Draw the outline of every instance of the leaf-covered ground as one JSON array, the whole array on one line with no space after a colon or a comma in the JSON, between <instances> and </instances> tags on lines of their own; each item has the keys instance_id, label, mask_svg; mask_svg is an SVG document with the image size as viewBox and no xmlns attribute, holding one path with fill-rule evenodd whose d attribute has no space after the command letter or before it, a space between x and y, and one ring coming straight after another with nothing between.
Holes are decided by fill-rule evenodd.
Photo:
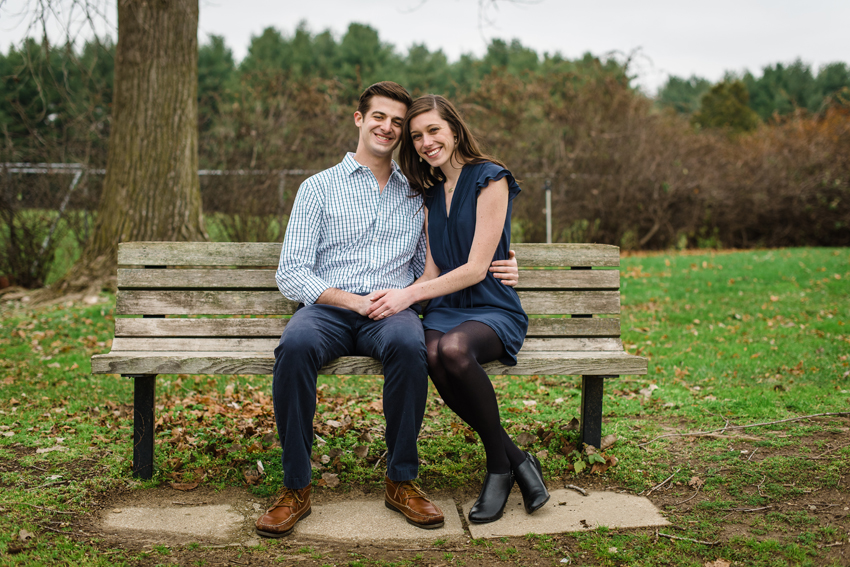
<instances>
[{"instance_id":1,"label":"leaf-covered ground","mask_svg":"<svg viewBox=\"0 0 850 567\"><path fill-rule=\"evenodd\" d=\"M140 483L131 479L132 383L117 376L90 376L89 356L109 350L112 328L112 298L93 304L60 304L31 310L14 293L0 297L0 531L0 564L131 564L466 565L514 564L633 565L844 565L850 563L850 307L850 249L797 249L635 256L622 259L623 334L628 351L650 357L650 374L606 382L603 431L611 445L596 455L577 446L578 377L501 377L494 379L509 434L541 457L551 486L618 489L648 496L674 524L666 530L599 530L588 533L434 545L410 551L365 546L354 549L332 544L303 549L285 542L268 542L253 550L214 550L191 546L140 550L130 543L115 549L90 532L83 521L117 493L163 486L179 490L245 486L260 497L271 497L282 480L268 376L160 376L157 383L157 473L152 481ZM320 381L313 477L317 489L344 494L355 488L380 494L385 454L380 377L323 377ZM475 436L444 407L432 389L420 444L421 478L426 490L467 499L480 487L483 451Z\"/></svg>"}]
</instances>

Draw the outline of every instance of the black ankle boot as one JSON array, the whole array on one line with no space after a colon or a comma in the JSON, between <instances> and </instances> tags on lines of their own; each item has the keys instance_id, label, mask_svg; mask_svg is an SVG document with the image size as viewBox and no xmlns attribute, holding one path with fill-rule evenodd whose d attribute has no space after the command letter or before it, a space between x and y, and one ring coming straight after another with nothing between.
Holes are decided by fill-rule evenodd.
<instances>
[{"instance_id":1,"label":"black ankle boot","mask_svg":"<svg viewBox=\"0 0 850 567\"><path fill-rule=\"evenodd\" d=\"M469 512L469 521L473 523L487 523L495 521L502 517L507 500L514 483L513 472L500 474L487 473L479 496Z\"/></svg>"},{"instance_id":2,"label":"black ankle boot","mask_svg":"<svg viewBox=\"0 0 850 567\"><path fill-rule=\"evenodd\" d=\"M550 496L543 480L542 473L542 468L538 459L532 454L527 452L527 459L513 471L516 481L520 488L523 498L524 507L527 513L531 514L543 506L549 500Z\"/></svg>"}]
</instances>

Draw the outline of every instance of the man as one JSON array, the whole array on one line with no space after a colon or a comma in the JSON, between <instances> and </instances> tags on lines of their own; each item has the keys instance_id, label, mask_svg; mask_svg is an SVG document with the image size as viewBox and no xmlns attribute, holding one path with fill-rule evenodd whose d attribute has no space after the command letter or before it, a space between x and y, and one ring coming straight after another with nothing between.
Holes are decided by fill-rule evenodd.
<instances>
[{"instance_id":1,"label":"man","mask_svg":"<svg viewBox=\"0 0 850 567\"><path fill-rule=\"evenodd\" d=\"M281 537L290 533L297 522L310 514L311 456L318 370L328 362L344 355L370 356L381 361L384 371L383 399L386 428L387 460L385 506L404 515L408 522L420 528L440 528L444 522L443 515L413 480L418 476L417 438L423 420L428 386L424 333L415 307L376 321L368 317L371 291L407 287L423 272L425 260L424 212L421 198L411 198L407 181L391 157L400 140L402 120L412 99L404 88L393 82L380 82L363 91L353 120L360 133L356 152L347 154L341 163L306 180L299 189L288 224L276 278L281 293L302 304L287 325L275 353L273 392L276 422L282 450L284 488L274 505L256 521L256 533L266 537ZM516 264L514 260L497 262L490 269L511 286L516 283Z\"/></svg>"}]
</instances>

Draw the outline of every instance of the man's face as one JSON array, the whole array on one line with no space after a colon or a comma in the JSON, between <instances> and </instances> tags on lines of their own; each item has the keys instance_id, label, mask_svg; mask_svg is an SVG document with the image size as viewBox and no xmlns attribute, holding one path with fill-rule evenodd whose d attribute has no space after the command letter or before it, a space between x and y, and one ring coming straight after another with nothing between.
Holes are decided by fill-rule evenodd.
<instances>
[{"instance_id":1,"label":"man's face","mask_svg":"<svg viewBox=\"0 0 850 567\"><path fill-rule=\"evenodd\" d=\"M384 97L376 96L371 99L370 107L364 117L358 110L354 114L355 124L360 130L358 145L358 151L365 150L377 157L389 157L400 141L402 123L408 107L403 103Z\"/></svg>"}]
</instances>

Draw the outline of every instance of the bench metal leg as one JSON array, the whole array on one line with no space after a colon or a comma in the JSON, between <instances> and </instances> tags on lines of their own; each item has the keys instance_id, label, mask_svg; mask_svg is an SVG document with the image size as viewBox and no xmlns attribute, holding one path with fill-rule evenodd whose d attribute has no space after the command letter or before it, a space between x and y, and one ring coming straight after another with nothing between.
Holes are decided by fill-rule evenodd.
<instances>
[{"instance_id":1,"label":"bench metal leg","mask_svg":"<svg viewBox=\"0 0 850 567\"><path fill-rule=\"evenodd\" d=\"M614 376L603 376L587 375L582 377L581 409L580 442L599 448L601 443L602 405L604 379Z\"/></svg>"},{"instance_id":2,"label":"bench metal leg","mask_svg":"<svg viewBox=\"0 0 850 567\"><path fill-rule=\"evenodd\" d=\"M127 375L134 380L134 424L133 457L133 476L143 479L151 479L153 474L155 428L155 385L156 375Z\"/></svg>"}]
</instances>

